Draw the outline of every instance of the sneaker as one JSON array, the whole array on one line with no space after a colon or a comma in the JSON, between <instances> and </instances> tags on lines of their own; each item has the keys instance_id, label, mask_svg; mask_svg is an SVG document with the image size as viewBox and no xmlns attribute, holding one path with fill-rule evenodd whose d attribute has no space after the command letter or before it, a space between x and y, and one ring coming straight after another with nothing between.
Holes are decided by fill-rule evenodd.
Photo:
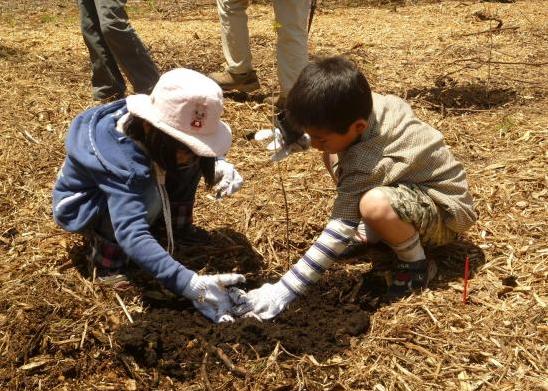
<instances>
[{"instance_id":1,"label":"sneaker","mask_svg":"<svg viewBox=\"0 0 548 391\"><path fill-rule=\"evenodd\" d=\"M177 230L177 234L180 239L177 242L180 244L190 246L207 245L211 243L212 239L211 234L207 231L203 229L192 224L187 224Z\"/></svg>"},{"instance_id":2,"label":"sneaker","mask_svg":"<svg viewBox=\"0 0 548 391\"><path fill-rule=\"evenodd\" d=\"M225 91L237 90L243 92L251 92L261 88L255 71L253 70L246 73L240 74L235 74L226 70L222 72L214 72L209 74L208 77L212 79Z\"/></svg>"},{"instance_id":3,"label":"sneaker","mask_svg":"<svg viewBox=\"0 0 548 391\"><path fill-rule=\"evenodd\" d=\"M428 259L424 259L414 262L405 262L398 260L389 286L387 295L389 299L397 299L408 295L413 292L419 291L427 288L429 282L434 278L437 273L437 267L435 261Z\"/></svg>"}]
</instances>

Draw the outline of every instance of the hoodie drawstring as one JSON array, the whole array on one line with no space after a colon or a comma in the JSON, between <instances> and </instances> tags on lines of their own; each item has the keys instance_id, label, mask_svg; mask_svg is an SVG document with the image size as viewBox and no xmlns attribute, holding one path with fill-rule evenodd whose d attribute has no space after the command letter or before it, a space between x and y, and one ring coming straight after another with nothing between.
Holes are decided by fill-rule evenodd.
<instances>
[{"instance_id":1,"label":"hoodie drawstring","mask_svg":"<svg viewBox=\"0 0 548 391\"><path fill-rule=\"evenodd\" d=\"M153 163L154 168L155 172L155 177L157 182L161 200L163 213L164 218L166 227L167 237L168 242L167 246L167 250L169 254L173 254L174 247L173 232L171 214L169 198L165 185L166 177L165 172L157 163Z\"/></svg>"}]
</instances>

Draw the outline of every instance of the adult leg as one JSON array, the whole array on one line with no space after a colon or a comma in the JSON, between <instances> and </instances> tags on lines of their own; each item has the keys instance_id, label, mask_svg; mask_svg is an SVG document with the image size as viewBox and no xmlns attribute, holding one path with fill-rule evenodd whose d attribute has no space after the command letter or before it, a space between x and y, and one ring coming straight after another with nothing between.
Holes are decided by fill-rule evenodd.
<instances>
[{"instance_id":1,"label":"adult leg","mask_svg":"<svg viewBox=\"0 0 548 391\"><path fill-rule=\"evenodd\" d=\"M278 73L281 91L279 96L284 99L298 77L301 71L306 65L308 61L308 39L307 24L310 5L308 0L274 0L274 9L277 21L279 25L277 29L277 51Z\"/></svg>"},{"instance_id":2,"label":"adult leg","mask_svg":"<svg viewBox=\"0 0 548 391\"><path fill-rule=\"evenodd\" d=\"M213 79L225 90L237 90L248 92L258 89L259 85L255 72L252 67L248 25L248 18L246 12L249 2L248 0L217 0L217 6L221 28L221 40L223 53L227 64L225 72L215 72L208 75Z\"/></svg>"},{"instance_id":3,"label":"adult leg","mask_svg":"<svg viewBox=\"0 0 548 391\"><path fill-rule=\"evenodd\" d=\"M221 27L221 40L223 53L227 63L227 70L234 74L241 74L246 73L252 70L251 56L248 23L248 18L246 12L248 5L248 0L217 0L217 6Z\"/></svg>"},{"instance_id":4,"label":"adult leg","mask_svg":"<svg viewBox=\"0 0 548 391\"><path fill-rule=\"evenodd\" d=\"M101 32L99 19L94 0L78 0L80 16L81 31L90 56L92 72L92 80L93 98L99 100L106 99L113 97L123 96L125 89L125 83L116 63L115 59L108 46Z\"/></svg>"},{"instance_id":5,"label":"adult leg","mask_svg":"<svg viewBox=\"0 0 548 391\"><path fill-rule=\"evenodd\" d=\"M136 93L149 93L159 79L159 73L147 50L133 28L129 23L128 16L125 9L126 0L95 0L101 30L106 42L117 62L125 74L132 85Z\"/></svg>"}]
</instances>

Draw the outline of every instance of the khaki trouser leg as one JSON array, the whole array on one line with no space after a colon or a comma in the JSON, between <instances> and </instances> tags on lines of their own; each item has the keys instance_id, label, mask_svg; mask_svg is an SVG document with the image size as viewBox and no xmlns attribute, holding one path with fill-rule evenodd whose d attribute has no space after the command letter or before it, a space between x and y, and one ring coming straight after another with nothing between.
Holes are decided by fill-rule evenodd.
<instances>
[{"instance_id":1,"label":"khaki trouser leg","mask_svg":"<svg viewBox=\"0 0 548 391\"><path fill-rule=\"evenodd\" d=\"M307 24L310 5L308 0L273 0L275 14L277 22L281 25L277 30L277 50L278 74L281 90L281 96L286 96L298 77L301 71L306 65L308 61L308 39Z\"/></svg>"},{"instance_id":2,"label":"khaki trouser leg","mask_svg":"<svg viewBox=\"0 0 548 391\"><path fill-rule=\"evenodd\" d=\"M223 54L227 63L227 70L232 73L239 74L246 73L252 70L251 56L248 25L248 18L246 12L249 3L248 0L217 0L217 6L221 27L221 38Z\"/></svg>"}]
</instances>

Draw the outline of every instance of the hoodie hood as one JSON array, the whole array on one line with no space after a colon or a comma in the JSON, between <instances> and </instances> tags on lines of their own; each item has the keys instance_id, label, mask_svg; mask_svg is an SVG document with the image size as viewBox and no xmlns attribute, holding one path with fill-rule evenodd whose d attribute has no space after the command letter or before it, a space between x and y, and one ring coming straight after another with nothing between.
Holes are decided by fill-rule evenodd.
<instances>
[{"instance_id":1,"label":"hoodie hood","mask_svg":"<svg viewBox=\"0 0 548 391\"><path fill-rule=\"evenodd\" d=\"M120 100L85 112L75 119L69 131L66 141L66 149L69 156L80 164L98 175L107 173L115 176L127 185L151 178L150 160L144 151L130 138L116 130L116 125L118 121L127 111L125 100Z\"/></svg>"}]
</instances>

